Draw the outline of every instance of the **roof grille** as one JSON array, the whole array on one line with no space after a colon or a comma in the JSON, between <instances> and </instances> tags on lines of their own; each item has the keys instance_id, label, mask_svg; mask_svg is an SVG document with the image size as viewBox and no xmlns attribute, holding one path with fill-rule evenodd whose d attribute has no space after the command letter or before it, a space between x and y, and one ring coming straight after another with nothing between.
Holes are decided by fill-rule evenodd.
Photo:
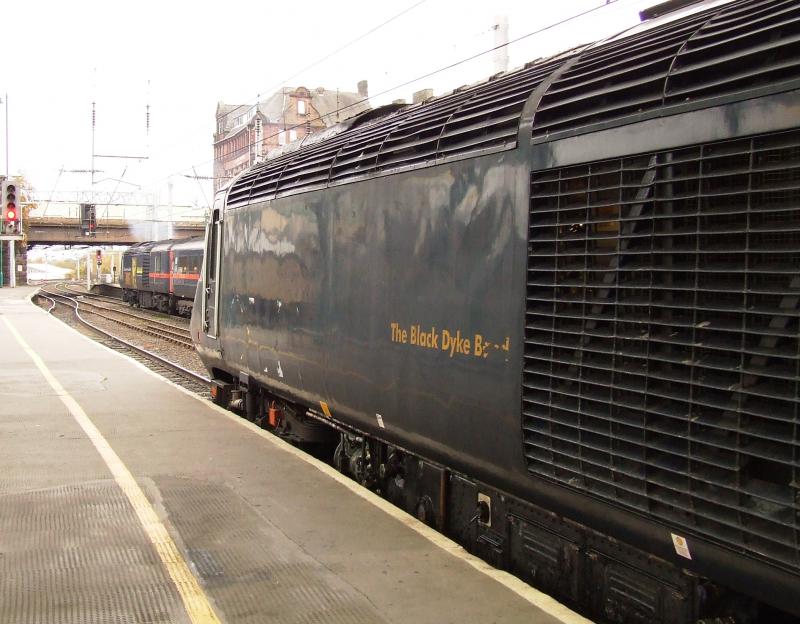
<instances>
[{"instance_id":1,"label":"roof grille","mask_svg":"<svg viewBox=\"0 0 800 624\"><path fill-rule=\"evenodd\" d=\"M515 147L522 108L533 90L565 60L561 58L529 66L524 69L434 100L429 103L400 110L375 121L358 125L329 139L320 141L257 166L235 181L228 197L228 207L233 208L257 201L273 198L283 193L307 191L381 171L389 171L419 164L433 165L441 158L468 154L483 150L501 150Z\"/></svg>"},{"instance_id":2,"label":"roof grille","mask_svg":"<svg viewBox=\"0 0 800 624\"><path fill-rule=\"evenodd\" d=\"M748 3L734 7L715 17L688 41L677 57L667 81L665 105L709 97L793 79L800 77L800 6L795 0L787 0L782 2L765 1Z\"/></svg>"},{"instance_id":3,"label":"roof grille","mask_svg":"<svg viewBox=\"0 0 800 624\"><path fill-rule=\"evenodd\" d=\"M522 417L523 449L529 471L737 549L744 549L796 570L800 568L800 273L800 132L793 131L532 173Z\"/></svg>"},{"instance_id":4,"label":"roof grille","mask_svg":"<svg viewBox=\"0 0 800 624\"><path fill-rule=\"evenodd\" d=\"M441 134L438 146L438 155L443 156L494 146L516 145L519 120L524 105L533 90L558 67L563 64L564 58L554 61L536 64L527 69L489 83L479 92L475 93L455 111L448 121Z\"/></svg>"},{"instance_id":5,"label":"roof grille","mask_svg":"<svg viewBox=\"0 0 800 624\"><path fill-rule=\"evenodd\" d=\"M253 167L235 181L227 198L227 206L233 208L249 203L251 195L255 198L269 197L274 196L281 173L291 157L287 154Z\"/></svg>"},{"instance_id":6,"label":"roof grille","mask_svg":"<svg viewBox=\"0 0 800 624\"><path fill-rule=\"evenodd\" d=\"M791 0L749 0L710 9L588 49L573 66L551 84L535 115L533 137L540 137L657 110L666 105L700 101L711 97L800 78L800 7Z\"/></svg>"},{"instance_id":7,"label":"roof grille","mask_svg":"<svg viewBox=\"0 0 800 624\"><path fill-rule=\"evenodd\" d=\"M378 169L387 169L425 161L433 161L437 156L437 144L444 125L456 109L474 93L466 91L433 101L424 106L411 109L400 124L390 130L379 149L377 164Z\"/></svg>"},{"instance_id":8,"label":"roof grille","mask_svg":"<svg viewBox=\"0 0 800 624\"><path fill-rule=\"evenodd\" d=\"M574 65L552 84L542 99L534 118L534 136L575 128L595 122L621 117L661 106L666 77L675 56L688 37L709 17L705 12L678 20L586 51Z\"/></svg>"}]
</instances>

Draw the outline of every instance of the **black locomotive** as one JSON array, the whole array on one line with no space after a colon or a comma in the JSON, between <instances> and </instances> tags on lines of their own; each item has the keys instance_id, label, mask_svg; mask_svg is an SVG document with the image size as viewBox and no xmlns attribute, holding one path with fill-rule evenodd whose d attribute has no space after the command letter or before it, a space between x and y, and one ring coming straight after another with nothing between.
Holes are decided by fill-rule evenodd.
<instances>
[{"instance_id":1,"label":"black locomotive","mask_svg":"<svg viewBox=\"0 0 800 624\"><path fill-rule=\"evenodd\" d=\"M251 168L216 198L206 240L206 265L191 321L199 352L213 376L216 397L295 440L321 436L319 423L330 423L337 436L336 465L484 557L598 619L620 622L687 622L729 614L736 621L777 621L800 611L800 7L793 1L745 0L701 5L646 21L621 35L417 105L352 118L316 142Z\"/></svg>"},{"instance_id":2,"label":"black locomotive","mask_svg":"<svg viewBox=\"0 0 800 624\"><path fill-rule=\"evenodd\" d=\"M201 236L187 239L181 239L147 242L132 246L123 253L120 285L123 290L123 300L135 306L188 317L191 312L203 260L204 243Z\"/></svg>"}]
</instances>

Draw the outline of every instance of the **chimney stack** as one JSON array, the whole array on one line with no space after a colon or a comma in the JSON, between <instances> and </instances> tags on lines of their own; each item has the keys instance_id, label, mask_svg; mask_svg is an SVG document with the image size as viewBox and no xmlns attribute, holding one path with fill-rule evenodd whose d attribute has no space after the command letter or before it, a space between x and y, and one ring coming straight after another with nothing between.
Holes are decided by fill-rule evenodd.
<instances>
[{"instance_id":1,"label":"chimney stack","mask_svg":"<svg viewBox=\"0 0 800 624\"><path fill-rule=\"evenodd\" d=\"M433 89L423 89L413 93L412 99L412 103L415 104L422 102L432 97L433 97Z\"/></svg>"},{"instance_id":2,"label":"chimney stack","mask_svg":"<svg viewBox=\"0 0 800 624\"><path fill-rule=\"evenodd\" d=\"M494 72L498 73L507 71L509 62L508 52L509 34L508 15L502 15L495 18L496 22L493 27L495 32L494 37L495 50L494 53Z\"/></svg>"},{"instance_id":3,"label":"chimney stack","mask_svg":"<svg viewBox=\"0 0 800 624\"><path fill-rule=\"evenodd\" d=\"M362 98L368 98L368 80L362 80L357 83L358 93Z\"/></svg>"}]
</instances>

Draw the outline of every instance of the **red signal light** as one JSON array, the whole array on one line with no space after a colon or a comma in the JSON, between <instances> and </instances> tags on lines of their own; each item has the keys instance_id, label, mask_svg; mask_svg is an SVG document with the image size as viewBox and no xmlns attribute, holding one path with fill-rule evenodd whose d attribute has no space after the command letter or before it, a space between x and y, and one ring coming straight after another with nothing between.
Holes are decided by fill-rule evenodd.
<instances>
[{"instance_id":1,"label":"red signal light","mask_svg":"<svg viewBox=\"0 0 800 624\"><path fill-rule=\"evenodd\" d=\"M8 221L12 221L16 220L16 213L14 209L13 208L9 208L6 213L6 218Z\"/></svg>"}]
</instances>

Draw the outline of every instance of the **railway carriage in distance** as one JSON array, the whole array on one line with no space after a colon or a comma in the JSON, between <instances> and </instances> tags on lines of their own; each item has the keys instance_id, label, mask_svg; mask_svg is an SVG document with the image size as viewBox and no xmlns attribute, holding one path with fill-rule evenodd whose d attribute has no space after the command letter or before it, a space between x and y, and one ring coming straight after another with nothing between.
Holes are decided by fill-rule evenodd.
<instances>
[{"instance_id":1,"label":"railway carriage in distance","mask_svg":"<svg viewBox=\"0 0 800 624\"><path fill-rule=\"evenodd\" d=\"M371 112L243 173L216 197L206 237L205 267L192 316L192 334L220 400L291 439L302 441L328 429L339 441L332 459L339 468L487 559L602 622L682 624L698 622L784 623L800 617L800 5L795 0L706 1L646 21L626 32L417 105Z\"/></svg>"},{"instance_id":2,"label":"railway carriage in distance","mask_svg":"<svg viewBox=\"0 0 800 624\"><path fill-rule=\"evenodd\" d=\"M187 239L146 242L133 246L123 253L120 281L123 291L123 300L135 306L183 316L190 316L202 265L203 255L203 241L200 236Z\"/></svg>"}]
</instances>

